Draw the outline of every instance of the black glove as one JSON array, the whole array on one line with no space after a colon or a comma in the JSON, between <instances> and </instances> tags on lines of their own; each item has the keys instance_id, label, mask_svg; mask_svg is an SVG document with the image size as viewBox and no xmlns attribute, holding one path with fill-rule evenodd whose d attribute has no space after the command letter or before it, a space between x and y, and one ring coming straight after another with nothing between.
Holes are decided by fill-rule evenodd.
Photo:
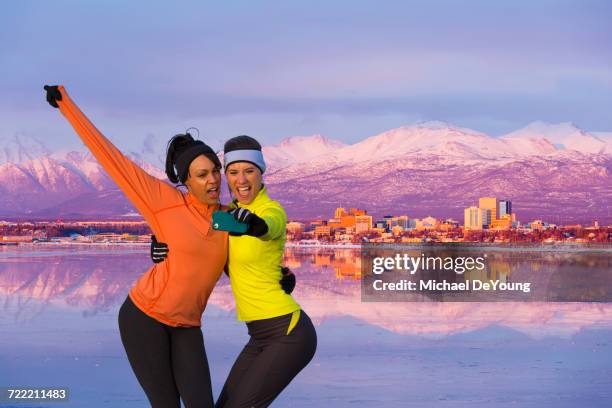
<instances>
[{"instance_id":1,"label":"black glove","mask_svg":"<svg viewBox=\"0 0 612 408\"><path fill-rule=\"evenodd\" d=\"M53 107L57 108L59 107L57 103L57 101L61 101L62 100L62 96L59 90L57 85L52 86L46 85L45 84L44 89L47 93L46 94L46 99L49 104Z\"/></svg>"},{"instance_id":2,"label":"black glove","mask_svg":"<svg viewBox=\"0 0 612 408\"><path fill-rule=\"evenodd\" d=\"M168 254L169 250L168 245L162 242L158 242L155 235L151 235L151 245L150 254L151 258L154 263L159 263L165 260Z\"/></svg>"},{"instance_id":3,"label":"black glove","mask_svg":"<svg viewBox=\"0 0 612 408\"><path fill-rule=\"evenodd\" d=\"M234 233L230 233L230 235L238 236L243 235L248 235L258 237L265 235L268 231L268 227L264 220L248 210L244 208L237 208L228 212L232 214L237 221L244 223L248 225L248 229L244 234Z\"/></svg>"},{"instance_id":4,"label":"black glove","mask_svg":"<svg viewBox=\"0 0 612 408\"><path fill-rule=\"evenodd\" d=\"M291 294L295 287L296 283L296 278L292 271L287 267L282 267L281 272L283 276L279 282L281 286L285 293Z\"/></svg>"}]
</instances>

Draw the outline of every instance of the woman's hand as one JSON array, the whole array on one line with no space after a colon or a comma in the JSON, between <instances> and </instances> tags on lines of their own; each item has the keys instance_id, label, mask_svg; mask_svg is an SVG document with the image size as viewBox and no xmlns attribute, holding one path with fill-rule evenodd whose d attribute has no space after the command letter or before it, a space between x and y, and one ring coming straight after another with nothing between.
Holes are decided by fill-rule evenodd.
<instances>
[{"instance_id":1,"label":"woman's hand","mask_svg":"<svg viewBox=\"0 0 612 408\"><path fill-rule=\"evenodd\" d=\"M61 101L62 100L62 96L60 91L59 90L57 85L50 86L45 84L44 89L46 92L46 99L47 101L52 107L57 108L59 107L57 103L57 101Z\"/></svg>"},{"instance_id":2,"label":"woman's hand","mask_svg":"<svg viewBox=\"0 0 612 408\"><path fill-rule=\"evenodd\" d=\"M151 235L151 243L150 254L151 258L154 263L159 263L163 261L167 258L169 250L168 245L162 242L158 242L155 235Z\"/></svg>"},{"instance_id":3,"label":"woman's hand","mask_svg":"<svg viewBox=\"0 0 612 408\"><path fill-rule=\"evenodd\" d=\"M247 224L249 226L247 230L244 234L234 233L230 233L230 235L240 236L241 235L248 235L256 237L260 237L264 235L268 232L268 227L264 220L248 210L244 208L239 207L228 212L232 214L237 221Z\"/></svg>"},{"instance_id":4,"label":"woman's hand","mask_svg":"<svg viewBox=\"0 0 612 408\"><path fill-rule=\"evenodd\" d=\"M292 271L287 267L282 267L281 272L283 276L279 282L281 286L285 293L291 294L295 287L296 283L296 278Z\"/></svg>"}]
</instances>

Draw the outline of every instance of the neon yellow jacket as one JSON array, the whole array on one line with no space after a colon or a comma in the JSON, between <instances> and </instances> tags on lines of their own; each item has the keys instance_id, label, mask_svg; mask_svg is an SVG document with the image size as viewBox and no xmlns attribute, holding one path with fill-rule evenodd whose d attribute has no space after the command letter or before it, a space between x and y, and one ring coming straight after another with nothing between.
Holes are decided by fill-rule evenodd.
<instances>
[{"instance_id":1,"label":"neon yellow jacket","mask_svg":"<svg viewBox=\"0 0 612 408\"><path fill-rule=\"evenodd\" d=\"M245 205L235 201L230 207L241 207L247 209L264 220L268 227L268 233L262 237L242 236L230 236L228 266L231 286L236 302L237 316L240 321L249 321L265 319L285 315L301 309L298 303L289 295L284 292L279 283L282 276L280 271L286 238L286 226L287 218L283 207L276 201L269 198L264 185L251 204Z\"/></svg>"}]
</instances>

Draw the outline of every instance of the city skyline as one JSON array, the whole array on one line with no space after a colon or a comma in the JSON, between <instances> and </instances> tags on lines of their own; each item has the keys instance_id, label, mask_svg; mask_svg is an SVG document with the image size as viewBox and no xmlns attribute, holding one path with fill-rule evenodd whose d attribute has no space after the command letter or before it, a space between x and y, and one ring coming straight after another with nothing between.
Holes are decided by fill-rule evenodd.
<instances>
[{"instance_id":1,"label":"city skyline","mask_svg":"<svg viewBox=\"0 0 612 408\"><path fill-rule=\"evenodd\" d=\"M605 223L610 223L609 190L610 174L607 170L612 160L612 144L606 144L596 137L570 125L557 126L540 123L498 139L470 130L439 122L427 122L412 126L393 129L351 145L319 136L290 138L277 145L264 145L263 151L268 167L263 179L271 195L284 205L289 216L312 218L332 211L335 203L350 206L367 206L373 214L382 215L390 209L409 213L418 218L434 213L439 217L462 218L465 207L482 197L493 193L514 198L516 205L511 209L530 219L547 218L556 224L587 223L595 219ZM0 177L4 193L0 198L0 217L40 219L44 218L133 217L134 209L97 161L85 150L55 152L41 143L18 143L14 141L0 151ZM151 175L162 180L166 179L162 155L146 146L140 151L124 151L127 155ZM222 182L222 202L230 201Z\"/></svg>"}]
</instances>

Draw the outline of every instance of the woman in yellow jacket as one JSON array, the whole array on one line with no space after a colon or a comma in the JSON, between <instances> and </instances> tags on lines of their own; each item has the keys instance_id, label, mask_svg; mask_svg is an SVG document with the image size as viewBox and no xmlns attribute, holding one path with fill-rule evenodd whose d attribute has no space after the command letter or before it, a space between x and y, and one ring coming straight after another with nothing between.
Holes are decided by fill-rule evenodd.
<instances>
[{"instance_id":1,"label":"woman in yellow jacket","mask_svg":"<svg viewBox=\"0 0 612 408\"><path fill-rule=\"evenodd\" d=\"M243 234L230 233L228 266L230 282L235 299L238 319L246 322L250 338L235 362L225 383L215 408L236 408L267 407L291 381L312 359L316 350L317 341L316 332L310 319L293 298L278 283L282 273L281 267L286 237L286 214L281 205L269 197L261 179L266 167L260 145L256 140L248 136L239 136L226 141L224 148L225 172L230 190L235 199L229 207L235 219L248 225L247 231Z\"/></svg>"},{"instance_id":2,"label":"woman in yellow jacket","mask_svg":"<svg viewBox=\"0 0 612 408\"><path fill-rule=\"evenodd\" d=\"M235 298L238 319L246 322L250 338L234 364L216 404L216 408L267 407L291 381L312 359L316 350L317 339L314 327L310 319L293 298L282 290L278 283L281 276L281 266L286 238L286 215L282 205L270 198L261 180L266 168L260 144L250 136L239 136L226 141L224 148L224 161L226 178L231 192L235 199L230 207L231 212L238 221L248 224L248 230L242 236L230 233L228 266L231 285Z\"/></svg>"},{"instance_id":3,"label":"woman in yellow jacket","mask_svg":"<svg viewBox=\"0 0 612 408\"><path fill-rule=\"evenodd\" d=\"M173 248L165 262L154 264L134 285L119 312L119 326L122 341L132 368L153 407L181 407L180 398L186 407L213 407L211 380L200 327L201 317L211 292L225 266L227 257L227 233L211 229L211 213L219 208L219 199L221 163L213 150L202 142L194 140L189 134L175 136L167 146L166 173L171 182L184 184L187 188L186 193L150 175L122 154L88 119L70 98L62 86L46 86L48 103L60 110L95 157L148 223L154 234Z\"/></svg>"}]
</instances>

